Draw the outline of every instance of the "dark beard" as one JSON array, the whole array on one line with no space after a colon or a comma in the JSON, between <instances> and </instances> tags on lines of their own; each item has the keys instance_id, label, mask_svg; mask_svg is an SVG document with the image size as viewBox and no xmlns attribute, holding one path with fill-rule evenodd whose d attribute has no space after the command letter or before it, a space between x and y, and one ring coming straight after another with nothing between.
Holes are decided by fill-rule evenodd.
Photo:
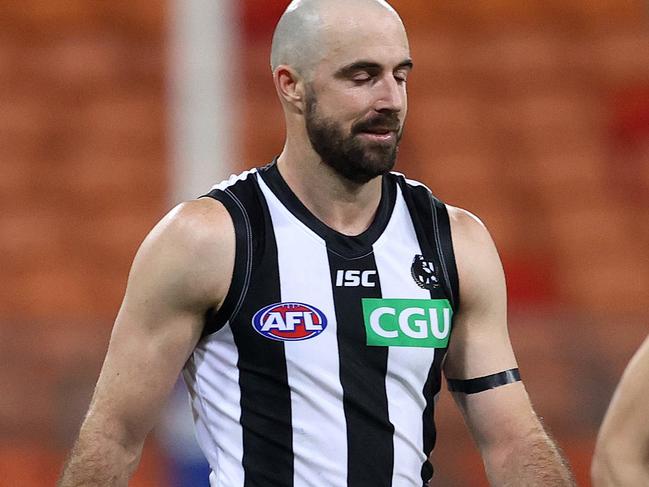
<instances>
[{"instance_id":1,"label":"dark beard","mask_svg":"<svg viewBox=\"0 0 649 487\"><path fill-rule=\"evenodd\" d=\"M349 181L359 184L365 184L376 177L387 173L394 167L398 151L398 147L402 132L399 128L399 121L396 113L379 113L374 118L352 125L350 136L345 136L336 122L317 115L317 100L314 94L307 92L305 120L307 132L312 146L324 163L330 167L338 174ZM376 126L393 127L398 130L396 142L392 144L367 143L355 136Z\"/></svg>"}]
</instances>

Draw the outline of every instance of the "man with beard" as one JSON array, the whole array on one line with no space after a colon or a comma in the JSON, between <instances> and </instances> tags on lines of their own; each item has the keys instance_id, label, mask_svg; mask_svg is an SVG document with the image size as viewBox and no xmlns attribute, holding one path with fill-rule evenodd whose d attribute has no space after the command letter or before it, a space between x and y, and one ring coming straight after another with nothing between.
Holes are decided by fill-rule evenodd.
<instances>
[{"instance_id":1,"label":"man with beard","mask_svg":"<svg viewBox=\"0 0 649 487\"><path fill-rule=\"evenodd\" d=\"M172 212L150 233L137 254L93 400L60 485L125 485L137 463L144 440L181 368L190 391L198 439L212 468L211 486L316 486L426 486L434 473L429 458L435 442L434 409L443 371L480 449L492 485L572 486L571 473L533 411L520 378L507 333L504 277L498 256L487 230L473 215L437 201L426 187L392 172L407 110L406 83L412 68L407 36L398 14L383 0L298 0L291 3L280 20L273 39L271 62L275 86L284 111L287 131L283 152L270 164L219 184L204 198L183 204Z\"/></svg>"}]
</instances>

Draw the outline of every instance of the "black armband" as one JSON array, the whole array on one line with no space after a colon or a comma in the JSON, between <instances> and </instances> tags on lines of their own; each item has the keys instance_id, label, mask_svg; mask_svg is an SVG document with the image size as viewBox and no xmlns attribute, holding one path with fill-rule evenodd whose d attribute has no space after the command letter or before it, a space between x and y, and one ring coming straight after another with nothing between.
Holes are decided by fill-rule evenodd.
<instances>
[{"instance_id":1,"label":"black armband","mask_svg":"<svg viewBox=\"0 0 649 487\"><path fill-rule=\"evenodd\" d=\"M453 392L458 392L466 394L473 394L496 388L508 384L520 381L521 379L518 367L498 373L482 377L464 380L452 379L447 380L449 390Z\"/></svg>"}]
</instances>

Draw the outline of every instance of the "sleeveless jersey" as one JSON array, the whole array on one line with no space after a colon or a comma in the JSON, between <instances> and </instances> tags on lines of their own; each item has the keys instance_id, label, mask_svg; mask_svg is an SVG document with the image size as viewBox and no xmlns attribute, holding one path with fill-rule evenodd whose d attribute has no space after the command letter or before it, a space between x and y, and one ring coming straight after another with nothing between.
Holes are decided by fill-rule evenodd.
<instances>
[{"instance_id":1,"label":"sleeveless jersey","mask_svg":"<svg viewBox=\"0 0 649 487\"><path fill-rule=\"evenodd\" d=\"M211 466L211 487L405 487L426 485L434 471L428 459L435 443L434 406L440 387L441 366L452 329L452 316L458 305L458 280L446 207L424 186L393 172L383 176L381 201L371 226L359 236L346 236L322 224L298 199L280 175L275 162L261 169L248 171L214 187L208 196L220 201L231 214L236 234L236 254L232 283L220 310L206 312L204 334L183 371L191 399L198 441Z\"/></svg>"}]
</instances>

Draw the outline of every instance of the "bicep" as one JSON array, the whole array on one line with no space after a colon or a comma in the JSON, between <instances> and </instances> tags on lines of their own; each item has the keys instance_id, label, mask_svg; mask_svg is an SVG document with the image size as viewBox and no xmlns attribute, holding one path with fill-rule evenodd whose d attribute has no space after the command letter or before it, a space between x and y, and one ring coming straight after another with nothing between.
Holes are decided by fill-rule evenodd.
<instances>
[{"instance_id":1,"label":"bicep","mask_svg":"<svg viewBox=\"0 0 649 487\"><path fill-rule=\"evenodd\" d=\"M485 376L516 367L516 362L511 346L507 326L507 311L505 279L499 257L490 235L479 220L465 212L457 213L456 209L451 220L454 246L458 270L461 302L460 308L454 317L453 330L445 363L445 373L447 377L455 379L468 379Z\"/></svg>"},{"instance_id":2,"label":"bicep","mask_svg":"<svg viewBox=\"0 0 649 487\"><path fill-rule=\"evenodd\" d=\"M211 306L218 307L219 297L225 295L231 271L233 239L227 222L214 242L190 223L173 221L183 217L183 214L170 217L171 222L163 220L144 241L136 256L129 277L126 293L114 326L108 349L89 412L88 418L94 418L105 427L114 430L106 432L127 444L139 444L153 426L182 368L201 336L204 312ZM193 215L185 215L186 219L191 221Z\"/></svg>"},{"instance_id":3,"label":"bicep","mask_svg":"<svg viewBox=\"0 0 649 487\"><path fill-rule=\"evenodd\" d=\"M137 442L143 438L152 427L182 367L200 336L202 326L200 318L196 314L172 312L159 310L151 314L130 308L126 303L122 308L115 323L106 356L97 385L90 413L99 415L102 421L121 430L114 433L126 441Z\"/></svg>"}]
</instances>

